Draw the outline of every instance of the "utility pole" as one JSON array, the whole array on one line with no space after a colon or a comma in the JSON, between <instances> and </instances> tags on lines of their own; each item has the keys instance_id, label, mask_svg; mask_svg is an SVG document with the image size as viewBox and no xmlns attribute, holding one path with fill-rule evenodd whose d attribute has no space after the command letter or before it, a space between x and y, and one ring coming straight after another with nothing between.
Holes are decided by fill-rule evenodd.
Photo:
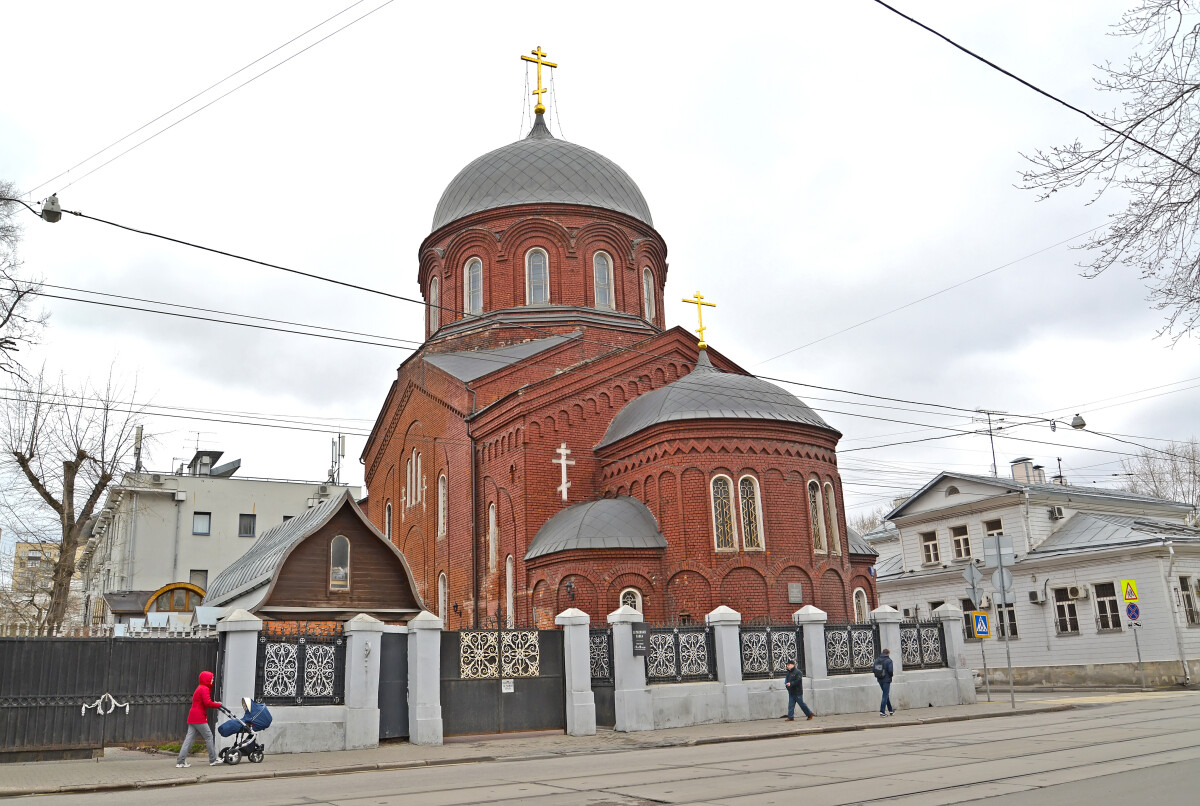
<instances>
[{"instance_id":1,"label":"utility pole","mask_svg":"<svg viewBox=\"0 0 1200 806\"><path fill-rule=\"evenodd\" d=\"M977 409L976 412L985 416L985 418L972 418L972 421L982 423L986 421L992 457L992 464L991 468L993 477L998 477L998 471L994 443L993 415L997 416L996 424L1004 422L1004 418L999 416L1008 413L1001 411L993 410Z\"/></svg>"}]
</instances>

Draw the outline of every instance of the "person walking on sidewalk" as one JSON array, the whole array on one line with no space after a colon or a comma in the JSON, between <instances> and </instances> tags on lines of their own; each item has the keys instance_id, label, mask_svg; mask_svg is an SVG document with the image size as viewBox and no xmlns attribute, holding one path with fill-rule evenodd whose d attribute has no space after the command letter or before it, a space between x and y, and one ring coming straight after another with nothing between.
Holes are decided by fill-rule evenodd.
<instances>
[{"instance_id":1,"label":"person walking on sidewalk","mask_svg":"<svg viewBox=\"0 0 1200 806\"><path fill-rule=\"evenodd\" d=\"M889 649L884 648L881 655L874 661L873 670L882 691L880 710L880 716L884 717L895 714L895 710L890 700L890 688L893 678L893 672L894 668Z\"/></svg>"},{"instance_id":2,"label":"person walking on sidewalk","mask_svg":"<svg viewBox=\"0 0 1200 806\"><path fill-rule=\"evenodd\" d=\"M788 711L784 718L788 721L794 721L794 712L797 702L808 720L813 719L814 714L803 700L803 682L801 670L790 660L787 664L787 673L785 679L785 687L788 693Z\"/></svg>"},{"instance_id":3,"label":"person walking on sidewalk","mask_svg":"<svg viewBox=\"0 0 1200 806\"><path fill-rule=\"evenodd\" d=\"M202 671L199 675L199 683L192 696L192 703L188 716L187 732L181 747L176 766L178 768L190 767L187 758L194 740L198 736L204 739L209 758L210 767L221 763L217 758L213 735L208 723L207 709L220 708L222 703L212 701L211 692L214 677L212 672Z\"/></svg>"}]
</instances>

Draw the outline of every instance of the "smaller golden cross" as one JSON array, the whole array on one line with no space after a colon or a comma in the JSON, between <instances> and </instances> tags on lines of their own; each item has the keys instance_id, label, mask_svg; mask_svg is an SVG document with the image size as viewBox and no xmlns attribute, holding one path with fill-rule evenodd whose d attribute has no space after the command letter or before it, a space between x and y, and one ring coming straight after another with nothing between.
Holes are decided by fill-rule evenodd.
<instances>
[{"instance_id":1,"label":"smaller golden cross","mask_svg":"<svg viewBox=\"0 0 1200 806\"><path fill-rule=\"evenodd\" d=\"M558 64L545 61L543 59L547 54L541 50L540 45L530 52L535 58L528 56L522 55L520 59L537 64L537 89L530 94L537 96L538 100L534 110L536 114L543 114L545 111L542 96L547 90L543 88L542 81L542 65L552 68L556 68Z\"/></svg>"},{"instance_id":2,"label":"smaller golden cross","mask_svg":"<svg viewBox=\"0 0 1200 806\"><path fill-rule=\"evenodd\" d=\"M704 296L697 291L693 299L683 299L682 301L686 303L696 304L699 326L696 331L700 338L697 346L701 349L706 349L707 345L704 340L704 332L707 328L703 325L702 314L702 306L717 307L714 303L704 301Z\"/></svg>"}]
</instances>

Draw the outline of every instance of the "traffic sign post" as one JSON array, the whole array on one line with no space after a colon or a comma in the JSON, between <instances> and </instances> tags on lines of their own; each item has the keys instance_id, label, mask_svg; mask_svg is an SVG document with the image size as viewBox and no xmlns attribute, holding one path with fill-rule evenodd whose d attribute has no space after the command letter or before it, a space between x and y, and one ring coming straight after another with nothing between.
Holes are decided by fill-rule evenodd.
<instances>
[{"instance_id":1,"label":"traffic sign post","mask_svg":"<svg viewBox=\"0 0 1200 806\"><path fill-rule=\"evenodd\" d=\"M1135 639L1135 650L1137 654L1142 690L1147 689L1144 669L1144 665L1140 651L1140 643L1138 635L1140 627L1140 610L1136 580L1121 580L1121 588L1126 604L1125 613L1130 622L1130 627Z\"/></svg>"},{"instance_id":2,"label":"traffic sign post","mask_svg":"<svg viewBox=\"0 0 1200 806\"><path fill-rule=\"evenodd\" d=\"M993 584L997 586L1000 597L1000 605L996 610L1004 638L1010 688L1010 705L1015 711L1015 685L1012 666L1009 636L1009 624L1003 620L1008 617L1002 606L1013 604L1011 595L1012 575L1005 568L1005 560L1008 559L1010 566L1015 560L1012 539L1001 535L995 535L995 550L991 556L995 559L998 570L993 576ZM986 536L984 541L985 553L985 566L988 566L988 547Z\"/></svg>"},{"instance_id":3,"label":"traffic sign post","mask_svg":"<svg viewBox=\"0 0 1200 806\"><path fill-rule=\"evenodd\" d=\"M980 605L982 596L979 586L984 576L974 564L969 564L963 571L962 577L968 584L966 590L968 598L977 609ZM980 644L986 692L988 702L992 701L989 675L984 644Z\"/></svg>"},{"instance_id":4,"label":"traffic sign post","mask_svg":"<svg viewBox=\"0 0 1200 806\"><path fill-rule=\"evenodd\" d=\"M1132 622L1136 622L1140 617L1140 607L1135 603L1130 603L1126 605L1126 614L1128 619Z\"/></svg>"}]
</instances>

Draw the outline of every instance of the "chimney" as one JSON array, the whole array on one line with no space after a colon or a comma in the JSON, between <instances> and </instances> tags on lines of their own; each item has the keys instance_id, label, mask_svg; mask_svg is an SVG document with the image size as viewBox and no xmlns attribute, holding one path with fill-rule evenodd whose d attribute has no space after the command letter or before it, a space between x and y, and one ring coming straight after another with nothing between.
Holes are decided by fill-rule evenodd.
<instances>
[{"instance_id":1,"label":"chimney","mask_svg":"<svg viewBox=\"0 0 1200 806\"><path fill-rule=\"evenodd\" d=\"M1045 484L1047 479L1046 478L1045 470L1043 465L1034 465L1033 470L1034 482L1040 484Z\"/></svg>"},{"instance_id":2,"label":"chimney","mask_svg":"<svg viewBox=\"0 0 1200 806\"><path fill-rule=\"evenodd\" d=\"M1013 481L1023 484L1029 484L1034 483L1034 475L1032 459L1028 457L1022 457L1014 460L1010 463Z\"/></svg>"}]
</instances>

